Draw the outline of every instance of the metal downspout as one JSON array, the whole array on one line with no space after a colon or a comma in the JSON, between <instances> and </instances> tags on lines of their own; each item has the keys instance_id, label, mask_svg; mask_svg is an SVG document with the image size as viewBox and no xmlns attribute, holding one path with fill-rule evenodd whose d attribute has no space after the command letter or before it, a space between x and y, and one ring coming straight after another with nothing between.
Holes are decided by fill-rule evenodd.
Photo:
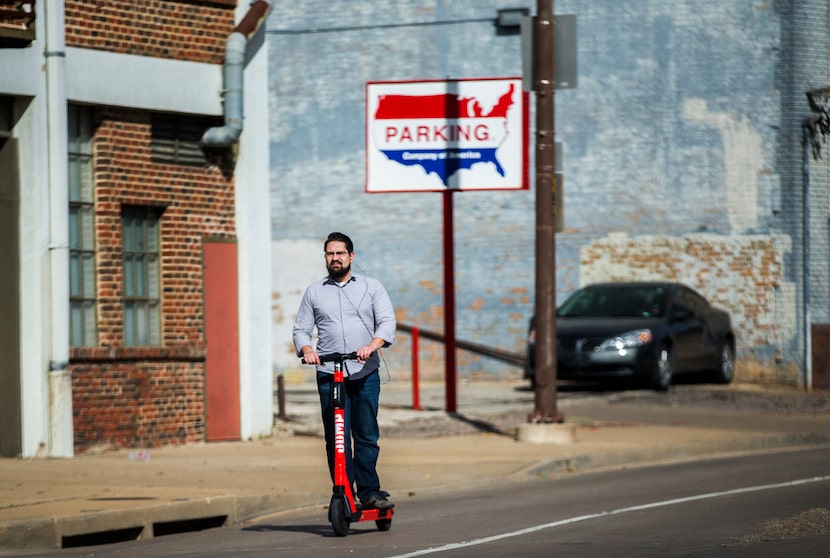
<instances>
[{"instance_id":1,"label":"metal downspout","mask_svg":"<svg viewBox=\"0 0 830 558\"><path fill-rule=\"evenodd\" d=\"M269 2L262 0L256 0L251 6L248 12L228 37L226 43L222 94L223 98L224 126L209 128L203 136L201 142L204 148L229 147L237 142L243 130L243 120L244 66L246 49L249 38L253 35L264 21L270 8Z\"/></svg>"},{"instance_id":2,"label":"metal downspout","mask_svg":"<svg viewBox=\"0 0 830 558\"><path fill-rule=\"evenodd\" d=\"M810 263L810 251L811 247L810 238L810 155L811 144L809 127L806 122L803 126L803 250L802 258L803 280L804 315L804 374L805 388L808 392L812 390L812 367L811 308Z\"/></svg>"},{"instance_id":3,"label":"metal downspout","mask_svg":"<svg viewBox=\"0 0 830 558\"><path fill-rule=\"evenodd\" d=\"M44 7L46 32L44 57L47 105L47 127L49 198L49 222L50 322L50 355L48 376L49 396L49 455L53 457L72 457L74 453L71 373L69 368L69 236L67 106L65 72L65 54L64 2L45 2Z\"/></svg>"}]
</instances>

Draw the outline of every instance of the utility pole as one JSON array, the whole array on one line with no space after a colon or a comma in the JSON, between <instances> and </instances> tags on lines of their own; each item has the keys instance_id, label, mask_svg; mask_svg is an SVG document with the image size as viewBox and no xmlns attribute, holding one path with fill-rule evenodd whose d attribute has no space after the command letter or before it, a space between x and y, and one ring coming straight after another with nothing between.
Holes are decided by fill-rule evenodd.
<instances>
[{"instance_id":1,"label":"utility pole","mask_svg":"<svg viewBox=\"0 0 830 558\"><path fill-rule=\"evenodd\" d=\"M528 418L528 422L537 423L564 422L564 417L557 411L556 370L556 307L555 294L556 272L555 247L555 202L557 185L555 179L555 127L554 16L553 0L537 0L537 16L534 23L533 52L534 90L536 94L535 184L536 188L536 221L535 274L536 290L535 313L536 334L535 357L536 362L534 411Z\"/></svg>"}]
</instances>

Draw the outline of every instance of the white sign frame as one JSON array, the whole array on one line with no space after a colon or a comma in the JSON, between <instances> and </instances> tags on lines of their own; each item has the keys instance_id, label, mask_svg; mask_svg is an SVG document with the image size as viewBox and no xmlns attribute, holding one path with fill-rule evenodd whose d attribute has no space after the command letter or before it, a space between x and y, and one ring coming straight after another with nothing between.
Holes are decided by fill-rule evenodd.
<instances>
[{"instance_id":1,"label":"white sign frame","mask_svg":"<svg viewBox=\"0 0 830 558\"><path fill-rule=\"evenodd\" d=\"M529 94L522 90L522 77L473 79L370 82L366 83L366 193L412 192L433 192L473 190L528 190L528 104Z\"/></svg>"}]
</instances>

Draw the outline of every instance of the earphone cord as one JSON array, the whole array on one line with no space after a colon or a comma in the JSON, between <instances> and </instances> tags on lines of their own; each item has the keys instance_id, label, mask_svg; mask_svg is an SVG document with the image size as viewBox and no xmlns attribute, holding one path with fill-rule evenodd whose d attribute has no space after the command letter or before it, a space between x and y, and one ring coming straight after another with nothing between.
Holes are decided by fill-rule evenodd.
<instances>
[{"instance_id":1,"label":"earphone cord","mask_svg":"<svg viewBox=\"0 0 830 558\"><path fill-rule=\"evenodd\" d=\"M341 292L352 307L364 326L370 334L370 337L374 337L374 332L363 319L357 307L345 291ZM383 384L391 383L391 374L389 370L389 367L383 355L382 351L378 348L377 352L379 356L386 373L387 379L380 382ZM368 283L366 283L364 292L361 302L368 292ZM358 271L365 276L365 273L359 265L353 264L357 267Z\"/></svg>"}]
</instances>

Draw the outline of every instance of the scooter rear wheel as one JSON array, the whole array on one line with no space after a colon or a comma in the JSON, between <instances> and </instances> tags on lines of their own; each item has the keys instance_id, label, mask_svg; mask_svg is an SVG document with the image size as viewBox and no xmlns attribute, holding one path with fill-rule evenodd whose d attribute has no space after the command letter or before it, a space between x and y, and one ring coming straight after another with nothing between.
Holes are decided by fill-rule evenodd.
<instances>
[{"instance_id":1,"label":"scooter rear wheel","mask_svg":"<svg viewBox=\"0 0 830 558\"><path fill-rule=\"evenodd\" d=\"M391 528L392 520L390 519L383 519L381 520L376 520L376 525L378 530L381 531L387 531Z\"/></svg>"},{"instance_id":2,"label":"scooter rear wheel","mask_svg":"<svg viewBox=\"0 0 830 558\"><path fill-rule=\"evenodd\" d=\"M333 498L330 504L330 520L335 534L342 537L348 535L350 528L350 518L346 510L346 502L341 498Z\"/></svg>"}]
</instances>

